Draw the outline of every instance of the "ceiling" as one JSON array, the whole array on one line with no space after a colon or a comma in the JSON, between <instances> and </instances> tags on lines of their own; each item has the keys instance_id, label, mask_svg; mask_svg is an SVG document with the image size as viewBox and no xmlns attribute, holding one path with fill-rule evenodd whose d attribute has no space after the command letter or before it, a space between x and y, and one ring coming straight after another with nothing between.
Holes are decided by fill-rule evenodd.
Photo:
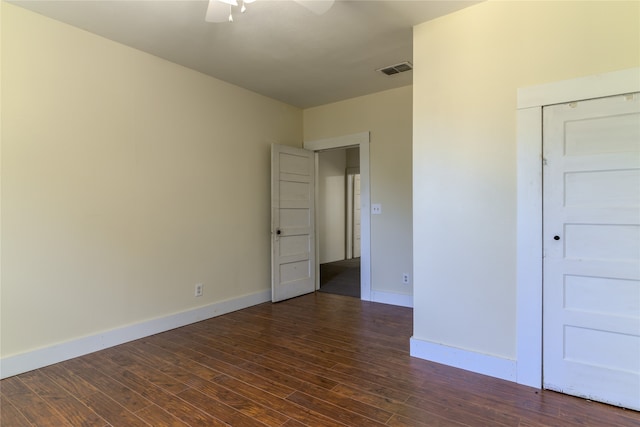
<instances>
[{"instance_id":1,"label":"ceiling","mask_svg":"<svg viewBox=\"0 0 640 427\"><path fill-rule=\"evenodd\" d=\"M260 0L248 5L246 14L234 13L234 22L214 23L204 22L208 1L180 0L175 1L157 0L128 1L118 0L85 0L81 1L37 0L8 0L11 3L228 82L301 108L307 108L411 84L413 71L387 76L374 70L405 61L412 61L412 26L472 5L478 1L432 0L388 1L338 0L324 15L316 15L293 1Z\"/></svg>"}]
</instances>

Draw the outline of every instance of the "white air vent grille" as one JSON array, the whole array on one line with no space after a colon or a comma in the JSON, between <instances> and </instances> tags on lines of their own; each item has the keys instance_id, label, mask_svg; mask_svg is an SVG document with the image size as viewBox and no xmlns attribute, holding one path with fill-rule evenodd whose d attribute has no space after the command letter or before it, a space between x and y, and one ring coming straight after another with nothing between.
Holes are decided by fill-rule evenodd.
<instances>
[{"instance_id":1,"label":"white air vent grille","mask_svg":"<svg viewBox=\"0 0 640 427\"><path fill-rule=\"evenodd\" d=\"M388 76L389 76L412 70L412 64L407 61L401 63L390 66L385 67L375 70L383 73Z\"/></svg>"}]
</instances>

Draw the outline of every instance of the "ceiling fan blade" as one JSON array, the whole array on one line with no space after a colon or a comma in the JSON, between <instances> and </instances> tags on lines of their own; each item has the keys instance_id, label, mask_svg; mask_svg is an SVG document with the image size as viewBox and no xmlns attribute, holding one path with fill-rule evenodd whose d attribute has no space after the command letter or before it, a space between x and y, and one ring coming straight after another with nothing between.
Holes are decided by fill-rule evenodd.
<instances>
[{"instance_id":1,"label":"ceiling fan blade","mask_svg":"<svg viewBox=\"0 0 640 427\"><path fill-rule=\"evenodd\" d=\"M208 7L206 13L205 21L218 23L227 22L229 19L230 11L230 7L239 5L237 0L209 0ZM318 15L324 14L326 12L333 6L335 0L294 0L295 2ZM247 4L252 3L257 0L243 0Z\"/></svg>"},{"instance_id":2,"label":"ceiling fan blade","mask_svg":"<svg viewBox=\"0 0 640 427\"><path fill-rule=\"evenodd\" d=\"M208 7L206 13L205 21L210 22L214 22L219 23L228 21L229 13L229 5L216 0L209 0Z\"/></svg>"},{"instance_id":3,"label":"ceiling fan blade","mask_svg":"<svg viewBox=\"0 0 640 427\"><path fill-rule=\"evenodd\" d=\"M324 14L326 12L333 6L335 0L293 0L302 6L306 8L312 12L318 15Z\"/></svg>"}]
</instances>

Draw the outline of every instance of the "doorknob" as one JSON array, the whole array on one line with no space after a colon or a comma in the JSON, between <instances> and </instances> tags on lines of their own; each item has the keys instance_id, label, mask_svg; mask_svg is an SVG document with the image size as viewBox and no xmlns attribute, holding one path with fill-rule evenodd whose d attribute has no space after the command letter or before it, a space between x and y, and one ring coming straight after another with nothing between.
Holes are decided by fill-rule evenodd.
<instances>
[{"instance_id":1,"label":"doorknob","mask_svg":"<svg viewBox=\"0 0 640 427\"><path fill-rule=\"evenodd\" d=\"M560 240L560 236L556 235L552 238L557 241L558 240Z\"/></svg>"},{"instance_id":2,"label":"doorknob","mask_svg":"<svg viewBox=\"0 0 640 427\"><path fill-rule=\"evenodd\" d=\"M281 235L281 229L278 228L276 231L276 233L277 235Z\"/></svg>"}]
</instances>

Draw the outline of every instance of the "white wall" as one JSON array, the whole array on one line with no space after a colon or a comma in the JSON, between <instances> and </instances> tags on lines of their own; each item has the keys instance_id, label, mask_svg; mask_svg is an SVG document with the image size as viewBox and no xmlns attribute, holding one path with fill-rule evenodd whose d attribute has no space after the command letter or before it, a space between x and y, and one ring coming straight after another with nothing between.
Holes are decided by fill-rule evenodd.
<instances>
[{"instance_id":1,"label":"white wall","mask_svg":"<svg viewBox=\"0 0 640 427\"><path fill-rule=\"evenodd\" d=\"M316 235L319 241L319 263L327 263L345 259L346 213L346 178L345 173L347 165L346 150L342 149L323 151L318 154L318 191L316 211L316 222L317 226Z\"/></svg>"},{"instance_id":2,"label":"white wall","mask_svg":"<svg viewBox=\"0 0 640 427\"><path fill-rule=\"evenodd\" d=\"M402 272L412 273L411 164L412 88L409 86L304 110L304 141L312 141L370 131L370 171L371 203L380 203L383 208L383 215L371 215L371 277L372 299L408 305L412 304L412 286L402 284Z\"/></svg>"},{"instance_id":3,"label":"white wall","mask_svg":"<svg viewBox=\"0 0 640 427\"><path fill-rule=\"evenodd\" d=\"M270 287L270 143L302 146L302 114L300 110L47 18L2 2L2 162L1 355L5 358L85 337L248 295L268 295ZM204 297L194 298L194 284L204 283Z\"/></svg>"},{"instance_id":4,"label":"white wall","mask_svg":"<svg viewBox=\"0 0 640 427\"><path fill-rule=\"evenodd\" d=\"M491 359L468 359L469 354L488 355L496 360L516 361L516 90L521 87L638 66L640 62L640 2L517 2L489 1L417 26L414 30L414 92L413 171L415 304L413 354L436 360L442 353L450 357L443 362L483 371L475 362L491 364Z\"/></svg>"}]
</instances>

